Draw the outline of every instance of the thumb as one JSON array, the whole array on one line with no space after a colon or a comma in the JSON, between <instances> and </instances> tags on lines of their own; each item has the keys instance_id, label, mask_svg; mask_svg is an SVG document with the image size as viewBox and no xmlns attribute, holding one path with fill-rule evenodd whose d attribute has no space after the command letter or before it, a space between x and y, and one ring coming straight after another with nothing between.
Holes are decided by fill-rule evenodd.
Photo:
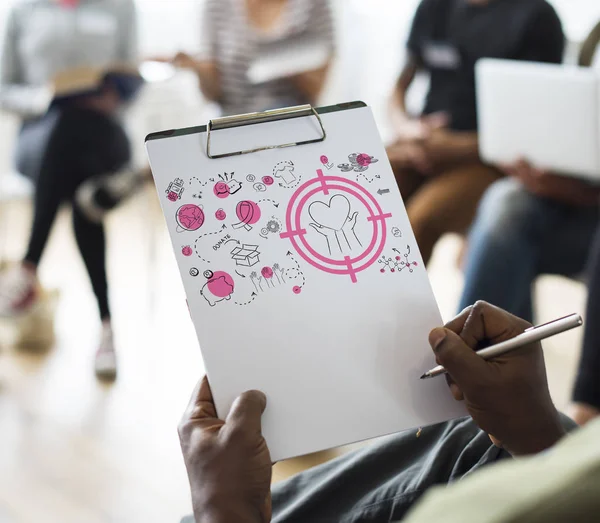
<instances>
[{"instance_id":1,"label":"thumb","mask_svg":"<svg viewBox=\"0 0 600 523\"><path fill-rule=\"evenodd\" d=\"M430 131L444 128L448 126L450 118L448 113L443 111L439 112L433 113L424 118L424 122L426 126Z\"/></svg>"},{"instance_id":2,"label":"thumb","mask_svg":"<svg viewBox=\"0 0 600 523\"><path fill-rule=\"evenodd\" d=\"M233 429L240 429L261 433L261 417L266 407L266 398L265 394L259 391L254 390L243 393L236 399L231 408L225 423Z\"/></svg>"},{"instance_id":3,"label":"thumb","mask_svg":"<svg viewBox=\"0 0 600 523\"><path fill-rule=\"evenodd\" d=\"M441 328L432 330L429 336L429 342L435 354L437 362L444 367L463 392L468 393L470 386L474 381L475 376L479 382L479 378L487 372L487 366L485 361L479 356L455 333L449 329Z\"/></svg>"}]
</instances>

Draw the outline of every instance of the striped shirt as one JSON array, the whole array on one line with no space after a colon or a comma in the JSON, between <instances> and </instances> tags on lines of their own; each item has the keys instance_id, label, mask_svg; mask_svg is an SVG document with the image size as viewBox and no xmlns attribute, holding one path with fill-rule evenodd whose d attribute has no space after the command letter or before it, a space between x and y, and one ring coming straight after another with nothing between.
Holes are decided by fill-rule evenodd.
<instances>
[{"instance_id":1,"label":"striped shirt","mask_svg":"<svg viewBox=\"0 0 600 523\"><path fill-rule=\"evenodd\" d=\"M66 7L53 0L21 0L12 7L5 33L0 66L0 102L4 108L25 114L30 114L45 110L43 93L47 85L59 72L84 66L104 68L115 64L135 64L137 60L136 14L133 0L81 0L75 7Z\"/></svg>"},{"instance_id":2,"label":"striped shirt","mask_svg":"<svg viewBox=\"0 0 600 523\"><path fill-rule=\"evenodd\" d=\"M281 19L277 26L266 34L252 27L247 17L245 0L206 0L201 33L201 43L200 60L214 62L219 69L222 93L221 106L224 114L237 114L264 110L277 107L308 103L305 97L285 78L254 86L248 79L248 72L253 62L259 57L269 53L269 50L293 41L302 41L321 42L333 52L334 46L334 34L331 8L328 0L288 0Z\"/></svg>"}]
</instances>

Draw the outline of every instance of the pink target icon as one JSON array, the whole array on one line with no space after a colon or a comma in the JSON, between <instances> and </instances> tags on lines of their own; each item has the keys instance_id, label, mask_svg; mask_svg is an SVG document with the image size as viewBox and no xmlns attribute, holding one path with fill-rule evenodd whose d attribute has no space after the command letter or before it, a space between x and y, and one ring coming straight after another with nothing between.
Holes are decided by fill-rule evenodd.
<instances>
[{"instance_id":1,"label":"pink target icon","mask_svg":"<svg viewBox=\"0 0 600 523\"><path fill-rule=\"evenodd\" d=\"M351 180L337 176L326 176L320 168L316 177L306 182L296 190L287 207L285 229L279 236L283 239L288 239L296 252L308 263L320 270L332 274L350 276L352 282L356 283L358 274L376 263L386 245L387 233L386 220L392 217L392 213L384 213L377 199L359 184ZM362 241L353 233L357 215L366 217L370 238L362 237ZM350 251L335 250L335 245L346 241L355 245ZM327 240L328 252L324 253L321 245ZM309 234L311 228L320 234ZM350 201L354 202L350 209Z\"/></svg>"}]
</instances>

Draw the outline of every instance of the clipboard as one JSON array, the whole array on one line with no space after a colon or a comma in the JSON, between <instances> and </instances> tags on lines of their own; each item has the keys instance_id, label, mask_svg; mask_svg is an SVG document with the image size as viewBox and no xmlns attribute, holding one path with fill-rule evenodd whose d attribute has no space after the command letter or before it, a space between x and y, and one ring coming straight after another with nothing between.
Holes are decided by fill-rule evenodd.
<instances>
[{"instance_id":1,"label":"clipboard","mask_svg":"<svg viewBox=\"0 0 600 523\"><path fill-rule=\"evenodd\" d=\"M453 400L442 380L418 380L423 371L434 366L434 357L428 343L429 331L443 323L397 185L370 108L360 101L319 108L304 106L218 119L204 126L153 133L147 137L146 146L219 416L225 417L237 395L254 388L266 393L269 404L263 416L263 432L275 461L451 419L466 414L464 407Z\"/></svg>"}]
</instances>

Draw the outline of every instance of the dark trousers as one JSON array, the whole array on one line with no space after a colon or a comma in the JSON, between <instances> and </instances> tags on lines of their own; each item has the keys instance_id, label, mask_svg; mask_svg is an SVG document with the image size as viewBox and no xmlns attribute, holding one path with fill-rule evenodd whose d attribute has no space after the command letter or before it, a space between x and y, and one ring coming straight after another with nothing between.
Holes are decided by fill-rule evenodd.
<instances>
[{"instance_id":1,"label":"dark trousers","mask_svg":"<svg viewBox=\"0 0 600 523\"><path fill-rule=\"evenodd\" d=\"M589 288L586 320L583 350L580 362L578 375L574 392L574 401L587 404L600 409L600 227L598 227L591 251L588 274L589 280Z\"/></svg>"},{"instance_id":2,"label":"dark trousers","mask_svg":"<svg viewBox=\"0 0 600 523\"><path fill-rule=\"evenodd\" d=\"M115 120L98 112L78 107L54 107L43 119L25 123L19 137L17 152L17 169L34 181L36 188L34 204L34 221L25 260L37 266L40 261L59 207L62 202L72 202L77 189L84 182L93 177L117 172L129 163L131 154L129 141L121 125ZM103 225L91 221L78 209L77 205L73 205L73 225L77 244L87 269L98 304L101 317L106 319L110 316L105 265L105 234Z\"/></svg>"},{"instance_id":3,"label":"dark trousers","mask_svg":"<svg viewBox=\"0 0 600 523\"><path fill-rule=\"evenodd\" d=\"M272 523L389 523L402 520L406 514L427 490L433 486L457 481L483 467L511 457L507 452L494 446L487 435L478 428L470 417L456 420L424 428L418 436L416 429L384 438L377 443L301 473L284 482L276 484L272 489L273 503L273 514ZM569 431L575 428L575 423L563 416L563 425ZM193 523L193 517L183 518L182 523Z\"/></svg>"}]
</instances>

